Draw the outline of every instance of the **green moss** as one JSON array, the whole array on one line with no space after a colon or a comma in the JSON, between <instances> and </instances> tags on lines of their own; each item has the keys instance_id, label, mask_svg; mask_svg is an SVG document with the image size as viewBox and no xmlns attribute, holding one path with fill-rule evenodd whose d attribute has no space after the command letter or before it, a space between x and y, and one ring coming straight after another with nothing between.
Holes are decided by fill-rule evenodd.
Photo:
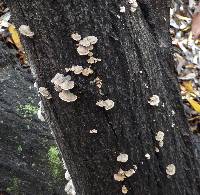
<instances>
[{"instance_id":1,"label":"green moss","mask_svg":"<svg viewBox=\"0 0 200 195\"><path fill-rule=\"evenodd\" d=\"M49 164L52 172L52 176L57 179L61 179L63 177L64 173L62 162L60 159L59 155L59 151L57 147L55 146L51 146L48 152L48 154Z\"/></svg>"},{"instance_id":2,"label":"green moss","mask_svg":"<svg viewBox=\"0 0 200 195\"><path fill-rule=\"evenodd\" d=\"M20 182L21 183L20 179L19 179L15 177L13 177L12 180L9 185L6 189L7 192L14 192L16 195L19 194L20 188L19 190L20 186Z\"/></svg>"},{"instance_id":3,"label":"green moss","mask_svg":"<svg viewBox=\"0 0 200 195\"><path fill-rule=\"evenodd\" d=\"M34 115L37 114L38 109L39 108L32 104L26 104L24 105L20 105L17 107L17 111L24 115L24 116L28 116L29 117Z\"/></svg>"}]
</instances>

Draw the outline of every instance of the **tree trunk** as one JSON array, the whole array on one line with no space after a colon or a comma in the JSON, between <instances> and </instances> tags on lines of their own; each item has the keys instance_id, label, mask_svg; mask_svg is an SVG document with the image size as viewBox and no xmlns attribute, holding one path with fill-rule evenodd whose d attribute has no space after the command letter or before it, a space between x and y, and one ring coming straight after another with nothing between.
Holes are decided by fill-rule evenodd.
<instances>
[{"instance_id":1,"label":"tree trunk","mask_svg":"<svg viewBox=\"0 0 200 195\"><path fill-rule=\"evenodd\" d=\"M55 159L55 143L50 131L45 123L40 121L37 117L38 104L39 100L33 85L33 80L32 76L28 70L22 70L15 57L11 52L7 45L0 42L0 192L5 191L12 195L59 195L67 194L64 191L64 187L66 183L62 162L59 158ZM56 161L53 161L53 156Z\"/></svg>"},{"instance_id":2,"label":"tree trunk","mask_svg":"<svg viewBox=\"0 0 200 195\"><path fill-rule=\"evenodd\" d=\"M102 195L121 194L122 186L125 185L130 195L163 194L189 194L194 195L199 194L199 188L197 180L199 176L198 169L194 156L189 129L184 112L179 92L179 88L174 67L174 61L171 52L171 42L169 32L169 1L153 0L139 0L137 10L131 13L129 1L109 0L81 0L77 1L67 0L34 0L30 1L18 0L6 0L12 11L17 27L23 24L29 25L31 29L35 34L34 38L23 37L23 42L39 87L47 87L53 98L49 100L43 99L49 124L53 131L62 154L70 173L78 195ZM72 78L75 82L75 88L71 91L78 96L78 101L67 103L60 99L51 82L56 73L65 73L64 68L76 65L89 66L86 62L86 57L78 55L75 43L70 37L73 32L77 32L83 36L93 35L99 38L94 50L94 56L103 60L92 66L94 73L87 77L72 74ZM132 169L134 164L138 166L135 174L121 182L116 181L113 177L120 169L127 170ZM112 99L115 103L114 108L107 111L95 105L99 99ZM159 148L160 152L155 153L155 147L159 147L155 137L158 131L164 132L164 146ZM147 102L152 95L158 95L160 99L159 106L152 106ZM91 82L98 76L103 83L101 94ZM174 164L176 168L176 174L167 178L166 167L170 164ZM117 162L117 156L121 153L128 154L129 160L125 163ZM89 134L90 129L98 129L98 134ZM126 6L125 14L120 12L120 6ZM151 155L149 160L145 157L147 153Z\"/></svg>"}]
</instances>

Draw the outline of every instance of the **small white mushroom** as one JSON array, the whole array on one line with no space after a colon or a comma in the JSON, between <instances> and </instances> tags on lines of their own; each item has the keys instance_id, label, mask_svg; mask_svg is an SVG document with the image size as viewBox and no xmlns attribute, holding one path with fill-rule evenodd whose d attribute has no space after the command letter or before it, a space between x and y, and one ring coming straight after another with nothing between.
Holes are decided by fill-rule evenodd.
<instances>
[{"instance_id":1,"label":"small white mushroom","mask_svg":"<svg viewBox=\"0 0 200 195\"><path fill-rule=\"evenodd\" d=\"M106 109L104 110L109 110L113 108L114 106L114 102L112 100L108 99L104 101L102 100L100 100L95 104L100 107L104 107Z\"/></svg>"},{"instance_id":2,"label":"small white mushroom","mask_svg":"<svg viewBox=\"0 0 200 195\"><path fill-rule=\"evenodd\" d=\"M122 187L122 192L123 194L127 194L128 192L128 190L126 186L124 184Z\"/></svg>"},{"instance_id":3,"label":"small white mushroom","mask_svg":"<svg viewBox=\"0 0 200 195\"><path fill-rule=\"evenodd\" d=\"M125 6L121 6L120 8L120 12L123 13L125 13Z\"/></svg>"},{"instance_id":4,"label":"small white mushroom","mask_svg":"<svg viewBox=\"0 0 200 195\"><path fill-rule=\"evenodd\" d=\"M87 68L83 69L82 74L82 75L86 76L90 76L88 75L93 74L94 71L89 67L90 68Z\"/></svg>"},{"instance_id":5,"label":"small white mushroom","mask_svg":"<svg viewBox=\"0 0 200 195\"><path fill-rule=\"evenodd\" d=\"M148 103L153 106L158 106L160 102L160 100L159 96L155 95L154 94L151 98L150 96L150 101L149 99Z\"/></svg>"},{"instance_id":6,"label":"small white mushroom","mask_svg":"<svg viewBox=\"0 0 200 195\"><path fill-rule=\"evenodd\" d=\"M65 79L63 74L57 73L51 81L53 84L58 85L59 85L63 82L64 82ZM69 78L69 80L70 80L70 79Z\"/></svg>"},{"instance_id":7,"label":"small white mushroom","mask_svg":"<svg viewBox=\"0 0 200 195\"><path fill-rule=\"evenodd\" d=\"M166 167L166 171L167 175L171 176L175 174L176 170L176 168L174 164L170 164Z\"/></svg>"},{"instance_id":8,"label":"small white mushroom","mask_svg":"<svg viewBox=\"0 0 200 195\"><path fill-rule=\"evenodd\" d=\"M72 93L69 91L67 91L63 90L63 91L59 93L60 100L61 99L64 101L69 102L73 102L77 100L77 96Z\"/></svg>"},{"instance_id":9,"label":"small white mushroom","mask_svg":"<svg viewBox=\"0 0 200 195\"><path fill-rule=\"evenodd\" d=\"M119 157L118 155L117 157L117 161L119 162L123 162L123 163L128 161L128 155L123 153L120 153Z\"/></svg>"},{"instance_id":10,"label":"small white mushroom","mask_svg":"<svg viewBox=\"0 0 200 195\"><path fill-rule=\"evenodd\" d=\"M158 153L160 151L159 148L155 147L155 152Z\"/></svg>"},{"instance_id":11,"label":"small white mushroom","mask_svg":"<svg viewBox=\"0 0 200 195\"><path fill-rule=\"evenodd\" d=\"M72 39L76 41L80 41L81 39L81 35L80 35L77 33L73 33L71 36Z\"/></svg>"},{"instance_id":12,"label":"small white mushroom","mask_svg":"<svg viewBox=\"0 0 200 195\"><path fill-rule=\"evenodd\" d=\"M43 87L39 87L39 93L43 96L48 99L51 99L52 97L47 88Z\"/></svg>"},{"instance_id":13,"label":"small white mushroom","mask_svg":"<svg viewBox=\"0 0 200 195\"><path fill-rule=\"evenodd\" d=\"M148 154L145 154L145 156L149 161L150 157L150 154L146 153Z\"/></svg>"},{"instance_id":14,"label":"small white mushroom","mask_svg":"<svg viewBox=\"0 0 200 195\"><path fill-rule=\"evenodd\" d=\"M155 137L156 140L160 142L161 141L163 141L165 133L164 135L164 132L160 131L158 131Z\"/></svg>"},{"instance_id":15,"label":"small white mushroom","mask_svg":"<svg viewBox=\"0 0 200 195\"><path fill-rule=\"evenodd\" d=\"M126 177L131 177L134 173L135 175L135 170L133 169L131 169L127 171L124 171L124 173Z\"/></svg>"},{"instance_id":16,"label":"small white mushroom","mask_svg":"<svg viewBox=\"0 0 200 195\"><path fill-rule=\"evenodd\" d=\"M73 74L81 74L83 70L83 67L81 66L76 65L78 66L72 66L70 70L73 72L75 73Z\"/></svg>"},{"instance_id":17,"label":"small white mushroom","mask_svg":"<svg viewBox=\"0 0 200 195\"><path fill-rule=\"evenodd\" d=\"M94 36L88 36L84 38L87 39L90 43L92 45L96 44L98 40L98 38Z\"/></svg>"},{"instance_id":18,"label":"small white mushroom","mask_svg":"<svg viewBox=\"0 0 200 195\"><path fill-rule=\"evenodd\" d=\"M121 168L116 175L115 173L114 175L114 179L117 181L124 181L124 180L126 177L124 172Z\"/></svg>"},{"instance_id":19,"label":"small white mushroom","mask_svg":"<svg viewBox=\"0 0 200 195\"><path fill-rule=\"evenodd\" d=\"M89 131L91 132L89 133L93 134L97 134L98 131L95 129L93 129Z\"/></svg>"},{"instance_id":20,"label":"small white mushroom","mask_svg":"<svg viewBox=\"0 0 200 195\"><path fill-rule=\"evenodd\" d=\"M93 64L98 62L102 60L97 58L96 58L92 56L86 61L90 64Z\"/></svg>"},{"instance_id":21,"label":"small white mushroom","mask_svg":"<svg viewBox=\"0 0 200 195\"><path fill-rule=\"evenodd\" d=\"M29 26L25 25L21 25L19 28L20 33L28 37L33 37L34 36L34 32L31 31Z\"/></svg>"},{"instance_id":22,"label":"small white mushroom","mask_svg":"<svg viewBox=\"0 0 200 195\"><path fill-rule=\"evenodd\" d=\"M73 88L74 88L74 81L70 81L66 80L64 82L59 85L63 90L69 90Z\"/></svg>"},{"instance_id":23,"label":"small white mushroom","mask_svg":"<svg viewBox=\"0 0 200 195\"><path fill-rule=\"evenodd\" d=\"M85 39L80 40L79 45L86 47L88 47L92 44L90 42L87 38L83 38Z\"/></svg>"}]
</instances>

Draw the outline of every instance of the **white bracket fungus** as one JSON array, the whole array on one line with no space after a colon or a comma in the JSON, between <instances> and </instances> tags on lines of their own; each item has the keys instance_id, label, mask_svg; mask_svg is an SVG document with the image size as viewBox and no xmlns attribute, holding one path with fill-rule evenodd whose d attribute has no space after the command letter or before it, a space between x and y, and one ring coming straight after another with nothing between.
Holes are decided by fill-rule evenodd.
<instances>
[{"instance_id":1,"label":"white bracket fungus","mask_svg":"<svg viewBox=\"0 0 200 195\"><path fill-rule=\"evenodd\" d=\"M127 171L125 171L120 168L117 174L114 174L114 179L117 181L124 181L124 179L130 177L134 174L135 174L135 170L133 169L131 169Z\"/></svg>"},{"instance_id":2,"label":"white bracket fungus","mask_svg":"<svg viewBox=\"0 0 200 195\"><path fill-rule=\"evenodd\" d=\"M21 25L19 28L20 33L28 37L33 37L34 36L34 32L31 31L29 26L25 25Z\"/></svg>"},{"instance_id":3,"label":"white bracket fungus","mask_svg":"<svg viewBox=\"0 0 200 195\"><path fill-rule=\"evenodd\" d=\"M92 75L94 71L89 67L84 69L83 68L82 75L85 76L89 76L91 73Z\"/></svg>"},{"instance_id":4,"label":"white bracket fungus","mask_svg":"<svg viewBox=\"0 0 200 195\"><path fill-rule=\"evenodd\" d=\"M145 157L149 160L151 156L149 156L151 155L147 153L146 155L145 153Z\"/></svg>"},{"instance_id":5,"label":"white bracket fungus","mask_svg":"<svg viewBox=\"0 0 200 195\"><path fill-rule=\"evenodd\" d=\"M166 167L166 171L167 175L171 176L175 174L176 170L176 168L174 164L170 164Z\"/></svg>"},{"instance_id":6,"label":"white bracket fungus","mask_svg":"<svg viewBox=\"0 0 200 195\"><path fill-rule=\"evenodd\" d=\"M91 132L89 133L93 134L97 134L98 131L95 129L93 129L89 131Z\"/></svg>"},{"instance_id":7,"label":"white bracket fungus","mask_svg":"<svg viewBox=\"0 0 200 195\"><path fill-rule=\"evenodd\" d=\"M43 87L39 87L39 93L47 99L51 99L52 97L47 88Z\"/></svg>"},{"instance_id":8,"label":"white bracket fungus","mask_svg":"<svg viewBox=\"0 0 200 195\"><path fill-rule=\"evenodd\" d=\"M63 90L63 91L59 93L60 100L61 99L64 101L69 102L73 102L77 100L77 96L72 93L69 91L67 91Z\"/></svg>"},{"instance_id":9,"label":"white bracket fungus","mask_svg":"<svg viewBox=\"0 0 200 195\"><path fill-rule=\"evenodd\" d=\"M81 39L81 35L80 35L77 33L73 33L71 36L72 39L76 41L80 41Z\"/></svg>"},{"instance_id":10,"label":"white bracket fungus","mask_svg":"<svg viewBox=\"0 0 200 195\"><path fill-rule=\"evenodd\" d=\"M74 81L71 81L71 76L67 75L69 76L64 76L63 74L57 73L53 79L50 81L53 83L57 86L58 86L62 89L64 90L68 90L74 88Z\"/></svg>"},{"instance_id":11,"label":"white bracket fungus","mask_svg":"<svg viewBox=\"0 0 200 195\"><path fill-rule=\"evenodd\" d=\"M126 186L124 184L122 187L122 192L123 194L127 194L128 192L128 190Z\"/></svg>"},{"instance_id":12,"label":"white bracket fungus","mask_svg":"<svg viewBox=\"0 0 200 195\"><path fill-rule=\"evenodd\" d=\"M120 12L123 13L125 13L125 6L121 6L120 8Z\"/></svg>"},{"instance_id":13,"label":"white bracket fungus","mask_svg":"<svg viewBox=\"0 0 200 195\"><path fill-rule=\"evenodd\" d=\"M159 130L155 137L156 140L159 141L163 141L165 133L164 135L164 132L160 131Z\"/></svg>"},{"instance_id":14,"label":"white bracket fungus","mask_svg":"<svg viewBox=\"0 0 200 195\"><path fill-rule=\"evenodd\" d=\"M135 175L135 170L133 169L129 169L128 171L124 171L124 173L126 177L131 177L134 173Z\"/></svg>"},{"instance_id":15,"label":"white bracket fungus","mask_svg":"<svg viewBox=\"0 0 200 195\"><path fill-rule=\"evenodd\" d=\"M106 109L104 110L109 110L113 108L114 106L114 102L112 100L108 99L104 101L102 100L100 100L95 104L100 107L104 107Z\"/></svg>"},{"instance_id":16,"label":"white bracket fungus","mask_svg":"<svg viewBox=\"0 0 200 195\"><path fill-rule=\"evenodd\" d=\"M150 96L150 100L147 102L152 106L158 106L160 102L160 100L159 96L155 95L154 94L151 98Z\"/></svg>"},{"instance_id":17,"label":"white bracket fungus","mask_svg":"<svg viewBox=\"0 0 200 195\"><path fill-rule=\"evenodd\" d=\"M123 163L128 161L128 155L123 153L119 153L121 154L117 157L117 161L119 162L123 162Z\"/></svg>"},{"instance_id":18,"label":"white bracket fungus","mask_svg":"<svg viewBox=\"0 0 200 195\"><path fill-rule=\"evenodd\" d=\"M101 59L96 58L92 56L86 61L90 64L94 64L98 62L99 61L100 63Z\"/></svg>"},{"instance_id":19,"label":"white bracket fungus","mask_svg":"<svg viewBox=\"0 0 200 195\"><path fill-rule=\"evenodd\" d=\"M114 174L114 179L117 181L124 181L124 180L126 177L123 170L121 169L120 169L117 174Z\"/></svg>"}]
</instances>

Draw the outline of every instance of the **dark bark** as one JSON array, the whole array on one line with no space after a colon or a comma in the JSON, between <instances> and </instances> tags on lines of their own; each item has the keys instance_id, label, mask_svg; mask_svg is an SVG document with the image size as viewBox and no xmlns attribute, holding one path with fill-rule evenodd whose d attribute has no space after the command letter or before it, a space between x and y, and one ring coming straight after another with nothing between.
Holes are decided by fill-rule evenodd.
<instances>
[{"instance_id":1,"label":"dark bark","mask_svg":"<svg viewBox=\"0 0 200 195\"><path fill-rule=\"evenodd\" d=\"M64 186L66 181L64 177L64 171L61 163L60 166L59 175L55 175L55 169L59 168L52 165L51 159L48 154L50 148L55 146L54 140L50 132L45 123L38 120L37 117L38 102L39 102L37 94L33 86L33 79L29 70L22 70L14 55L10 52L15 50L8 49L8 46L0 42L0 191L6 191L13 195L45 195L66 194L64 191Z\"/></svg>"},{"instance_id":2,"label":"dark bark","mask_svg":"<svg viewBox=\"0 0 200 195\"><path fill-rule=\"evenodd\" d=\"M14 16L16 25L26 24L30 26L35 35L33 39L24 38L24 44L32 65L39 86L48 87L53 97L50 101L43 99L48 117L48 121L55 134L59 147L66 162L78 195L102 195L121 194L121 185L126 185L129 190L128 194L160 194L189 194L194 195L199 194L199 188L197 180L199 176L191 142L191 137L180 97L171 49L171 42L169 32L169 1L153 0L146 1L140 0L136 13L130 13L128 1L110 0L50 0L46 1L38 0L7 0ZM93 35L97 36L99 40L94 50L95 56L101 58L102 62L92 67L95 73L91 77L71 76L76 83L76 87L72 91L80 97L73 103L67 103L60 100L50 81L57 72L64 73L64 68L75 64L87 66L85 57L79 57L75 49L75 45L70 36L75 30L84 36ZM119 168L126 169L131 169L135 163L138 167L137 173L123 182L118 182L113 179L113 175L118 172ZM115 103L113 110L105 111L95 105L98 99L112 99ZM160 130L165 133L164 144L159 153L155 153L155 134ZM103 96L99 94L95 87L89 84L98 75L103 81ZM151 107L147 101L154 94L160 96L161 102L159 107ZM176 166L176 174L169 179L166 175L166 166L172 163ZM129 154L129 161L123 164L115 161L120 152ZM123 13L118 12L121 5L125 5L127 11ZM89 134L89 130L94 128L98 130L98 134ZM151 155L150 161L145 158L146 152ZM172 116L172 110L176 112ZM120 14L120 19L116 16Z\"/></svg>"}]
</instances>

